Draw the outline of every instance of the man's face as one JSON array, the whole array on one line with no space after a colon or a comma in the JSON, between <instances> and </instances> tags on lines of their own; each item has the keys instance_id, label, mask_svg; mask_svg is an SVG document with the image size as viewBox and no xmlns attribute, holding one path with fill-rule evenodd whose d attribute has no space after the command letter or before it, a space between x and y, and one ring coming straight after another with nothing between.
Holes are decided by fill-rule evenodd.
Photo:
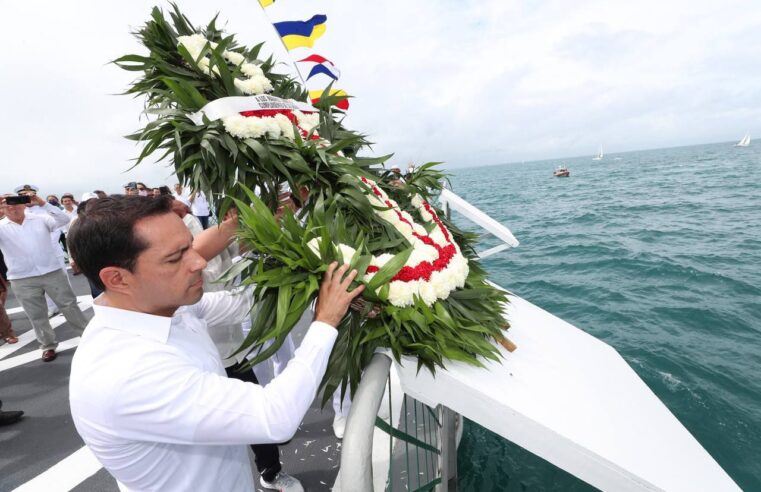
<instances>
[{"instance_id":1,"label":"man's face","mask_svg":"<svg viewBox=\"0 0 761 492\"><path fill-rule=\"evenodd\" d=\"M175 184L174 186L175 192L179 194L180 193L182 188L180 184Z\"/></svg>"},{"instance_id":2,"label":"man's face","mask_svg":"<svg viewBox=\"0 0 761 492\"><path fill-rule=\"evenodd\" d=\"M138 195L138 191L137 188L125 188L125 194L131 196L136 196Z\"/></svg>"},{"instance_id":3,"label":"man's face","mask_svg":"<svg viewBox=\"0 0 761 492\"><path fill-rule=\"evenodd\" d=\"M135 234L150 245L139 255L132 275L131 294L141 311L164 316L171 316L178 307L193 304L199 301L203 293L203 282L201 274L207 263L192 247L192 235L182 221L173 212L143 219L135 223Z\"/></svg>"},{"instance_id":4,"label":"man's face","mask_svg":"<svg viewBox=\"0 0 761 492\"><path fill-rule=\"evenodd\" d=\"M24 214L27 207L23 204L13 205L4 204L4 212L7 217L14 222L19 223L24 220ZM10 194L5 196L11 196Z\"/></svg>"},{"instance_id":5,"label":"man's face","mask_svg":"<svg viewBox=\"0 0 761 492\"><path fill-rule=\"evenodd\" d=\"M69 210L73 208L73 202L72 198L68 197L64 197L63 199L62 197L62 205L68 210Z\"/></svg>"}]
</instances>

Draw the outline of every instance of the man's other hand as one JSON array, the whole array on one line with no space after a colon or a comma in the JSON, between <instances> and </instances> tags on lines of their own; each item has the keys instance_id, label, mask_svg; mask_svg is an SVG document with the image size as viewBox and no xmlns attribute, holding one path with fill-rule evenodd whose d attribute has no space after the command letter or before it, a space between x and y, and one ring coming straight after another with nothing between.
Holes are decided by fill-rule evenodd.
<instances>
[{"instance_id":1,"label":"man's other hand","mask_svg":"<svg viewBox=\"0 0 761 492\"><path fill-rule=\"evenodd\" d=\"M333 262L329 266L322 281L317 301L315 312L315 321L320 321L335 327L340 323L347 311L351 303L364 289L365 285L360 285L351 291L347 290L351 283L357 275L357 271L353 270L347 275L345 275L350 266L347 263L337 268L337 263Z\"/></svg>"}]
</instances>

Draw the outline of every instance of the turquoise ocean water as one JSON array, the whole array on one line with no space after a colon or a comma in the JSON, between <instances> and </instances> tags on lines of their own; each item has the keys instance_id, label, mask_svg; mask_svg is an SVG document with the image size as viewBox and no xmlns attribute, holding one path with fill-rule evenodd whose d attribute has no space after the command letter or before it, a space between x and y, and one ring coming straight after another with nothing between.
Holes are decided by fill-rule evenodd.
<instances>
[{"instance_id":1,"label":"turquoise ocean water","mask_svg":"<svg viewBox=\"0 0 761 492\"><path fill-rule=\"evenodd\" d=\"M606 155L601 162L588 157L451 170L454 191L510 228L522 245L483 261L495 282L615 347L646 383L744 491L761 491L761 179L761 145L739 148L727 143ZM591 490L589 486L469 421L459 452L460 490ZM552 168L561 163L569 165L571 178L552 178ZM454 218L460 225L467 226L455 213ZM486 240L483 247L498 243Z\"/></svg>"}]
</instances>

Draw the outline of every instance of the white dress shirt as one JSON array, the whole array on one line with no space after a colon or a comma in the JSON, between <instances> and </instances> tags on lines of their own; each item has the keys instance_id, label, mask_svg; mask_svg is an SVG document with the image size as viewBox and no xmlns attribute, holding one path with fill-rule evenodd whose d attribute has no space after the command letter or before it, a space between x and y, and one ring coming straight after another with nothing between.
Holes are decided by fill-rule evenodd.
<instances>
[{"instance_id":1,"label":"white dress shirt","mask_svg":"<svg viewBox=\"0 0 761 492\"><path fill-rule=\"evenodd\" d=\"M69 218L58 208L47 203L35 211L26 208L24 221L20 225L6 218L0 221L0 248L3 252L8 270L7 276L10 280L27 278L42 275L62 268L62 266L51 240L51 233L69 222Z\"/></svg>"},{"instance_id":2,"label":"white dress shirt","mask_svg":"<svg viewBox=\"0 0 761 492\"><path fill-rule=\"evenodd\" d=\"M94 305L95 315L88 325L73 359L70 380L71 413L78 432L97 458L114 477L122 491L255 491L247 444L284 442L292 437L314 398L337 335L335 328L317 321L312 324L294 358L280 376L264 387L226 377L218 352L207 332L218 325L241 319L250 308L251 293L236 295L226 292L206 293L198 304L181 308L170 318Z\"/></svg>"},{"instance_id":3,"label":"white dress shirt","mask_svg":"<svg viewBox=\"0 0 761 492\"><path fill-rule=\"evenodd\" d=\"M71 223L76 216L77 218L77 212L78 208L77 206L73 206L73 208L71 212L70 212L64 208L62 211L67 216L69 220L67 224L62 227L64 234L68 234L68 232L70 228Z\"/></svg>"},{"instance_id":4,"label":"white dress shirt","mask_svg":"<svg viewBox=\"0 0 761 492\"><path fill-rule=\"evenodd\" d=\"M245 352L235 354L237 350L244 341L244 336L240 321L216 327L208 333L220 353L224 367L227 368L245 360ZM208 260L207 265L202 272L204 292L215 292L233 289L233 282L223 283L217 282L218 278L232 266L232 258L237 256L238 250L236 243L232 243L218 255ZM189 212L182 219L194 238L204 230L200 220Z\"/></svg>"}]
</instances>

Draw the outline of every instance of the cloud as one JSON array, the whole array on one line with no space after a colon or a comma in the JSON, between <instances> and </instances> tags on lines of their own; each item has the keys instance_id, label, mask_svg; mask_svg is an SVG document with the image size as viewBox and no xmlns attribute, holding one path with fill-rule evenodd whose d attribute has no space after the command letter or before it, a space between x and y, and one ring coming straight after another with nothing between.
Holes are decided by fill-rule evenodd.
<instances>
[{"instance_id":1,"label":"cloud","mask_svg":"<svg viewBox=\"0 0 761 492\"><path fill-rule=\"evenodd\" d=\"M376 154L395 152L399 162L444 160L451 166L469 166L593 153L601 142L609 152L736 139L747 130L761 132L761 65L755 63L761 53L761 11L750 1L605 2L596 0L562 1L401 2L314 2L303 2L302 8L324 7L330 21L319 52L334 61L343 72L339 85L355 97L346 124L371 136ZM129 32L147 20L153 1L109 3L82 0L66 3L15 2L4 6L5 19L15 19L2 30L4 78L0 79L0 91L4 96L2 186L8 189L21 182L35 181L47 190L82 192L99 186L115 193L123 182L138 179L153 185L172 183L171 168L147 163L125 173L139 149L121 137L139 127L142 102L114 94L124 91L133 75L107 63L122 54L142 51ZM204 2L183 0L179 6L197 25L208 21L219 9L221 21L246 44L267 40L266 50L284 62L285 53L255 1Z\"/></svg>"}]
</instances>

